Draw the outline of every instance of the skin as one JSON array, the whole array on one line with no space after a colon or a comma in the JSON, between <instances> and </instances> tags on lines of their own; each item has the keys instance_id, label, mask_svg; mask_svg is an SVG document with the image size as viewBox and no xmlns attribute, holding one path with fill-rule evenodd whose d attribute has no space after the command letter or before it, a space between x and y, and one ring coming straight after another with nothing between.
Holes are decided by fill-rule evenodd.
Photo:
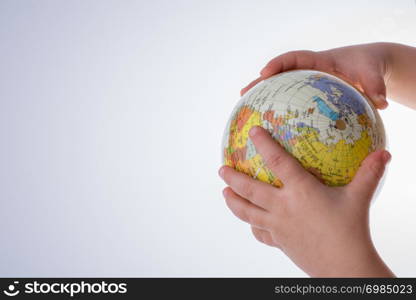
<instances>
[{"instance_id":1,"label":"skin","mask_svg":"<svg viewBox=\"0 0 416 300\"><path fill-rule=\"evenodd\" d=\"M387 151L382 150L371 153L363 162L351 183L343 187L329 187L323 184L301 167L299 163L274 141L265 129L255 126L250 131L250 137L265 163L282 181L284 186L280 188L261 182L226 166L220 167L219 174L228 186L223 191L226 203L235 216L251 225L252 232L257 240L270 246L279 248L297 265L309 275L315 277L393 277L394 275L381 259L372 242L369 227L369 210L370 202L391 156ZM261 71L261 76L240 91L242 95L258 82L278 73L293 69L314 69L330 73L342 78L354 85L368 96L377 108L382 109L387 107L386 96L412 108L416 108L416 85L412 84L416 81L416 48L390 43L376 43L338 48L319 52L307 51L295 51L283 54L271 60Z\"/></svg>"}]
</instances>

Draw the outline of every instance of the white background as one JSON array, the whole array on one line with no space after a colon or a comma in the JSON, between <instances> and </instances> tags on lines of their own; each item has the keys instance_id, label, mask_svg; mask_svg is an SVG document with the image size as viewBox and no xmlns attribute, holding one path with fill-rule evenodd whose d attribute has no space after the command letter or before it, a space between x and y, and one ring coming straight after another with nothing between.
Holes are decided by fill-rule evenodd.
<instances>
[{"instance_id":1,"label":"white background","mask_svg":"<svg viewBox=\"0 0 416 300\"><path fill-rule=\"evenodd\" d=\"M29 1L1 0L0 5L0 234L0 276L306 276L278 250L258 243L252 236L248 226L234 217L225 205L221 192L224 185L216 174L220 164L220 147L223 130L232 108L239 99L239 89L257 76L261 67L271 58L286 51L298 49L318 50L353 44L377 41L389 41L416 45L416 6L414 1L180 1ZM384 187L371 212L371 227L374 241L381 255L398 276L416 276L416 208L414 138L416 112L391 102L388 110L382 112L393 157Z\"/></svg>"}]
</instances>

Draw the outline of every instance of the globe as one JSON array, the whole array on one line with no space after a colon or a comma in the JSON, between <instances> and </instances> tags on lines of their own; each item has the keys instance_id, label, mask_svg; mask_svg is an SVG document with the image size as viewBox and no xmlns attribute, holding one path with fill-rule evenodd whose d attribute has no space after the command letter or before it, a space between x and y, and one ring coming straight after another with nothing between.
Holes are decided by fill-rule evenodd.
<instances>
[{"instance_id":1,"label":"globe","mask_svg":"<svg viewBox=\"0 0 416 300\"><path fill-rule=\"evenodd\" d=\"M227 123L222 142L222 159L224 164L264 182L280 187L282 183L279 179L279 174L275 174L267 168L261 156L257 151L248 134L249 130L254 126L261 126L267 130L276 141L288 152L297 159L302 166L322 182L330 186L342 186L349 183L356 173L361 163L368 154L379 149L384 149L386 137L382 121L377 111L361 92L341 79L329 74L313 70L297 70L278 74L260 82L249 90L240 100L235 107Z\"/></svg>"}]
</instances>

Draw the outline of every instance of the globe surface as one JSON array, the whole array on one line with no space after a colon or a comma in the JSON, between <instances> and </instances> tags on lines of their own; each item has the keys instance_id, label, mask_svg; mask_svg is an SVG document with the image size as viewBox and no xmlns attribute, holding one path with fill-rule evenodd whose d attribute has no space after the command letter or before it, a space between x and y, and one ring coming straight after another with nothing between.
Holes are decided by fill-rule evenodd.
<instances>
[{"instance_id":1,"label":"globe surface","mask_svg":"<svg viewBox=\"0 0 416 300\"><path fill-rule=\"evenodd\" d=\"M301 163L304 168L314 175L322 182L330 186L341 186L351 182L361 163L369 153L385 147L385 132L380 116L369 101L356 89L344 81L330 74L311 70L297 70L279 74L260 82L246 93L237 104L232 113L225 130L222 143L222 156L223 164L230 166L259 180L281 187L282 183L279 179L279 174L273 174L271 170L267 168L248 135L249 130L254 126L261 126L269 131L273 138Z\"/></svg>"}]
</instances>

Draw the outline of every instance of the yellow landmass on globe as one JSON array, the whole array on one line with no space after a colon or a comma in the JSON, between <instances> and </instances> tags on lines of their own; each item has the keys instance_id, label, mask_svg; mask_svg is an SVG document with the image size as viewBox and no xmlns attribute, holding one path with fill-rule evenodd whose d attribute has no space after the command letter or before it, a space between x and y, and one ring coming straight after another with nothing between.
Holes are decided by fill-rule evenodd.
<instances>
[{"instance_id":1,"label":"yellow landmass on globe","mask_svg":"<svg viewBox=\"0 0 416 300\"><path fill-rule=\"evenodd\" d=\"M355 140L353 144L348 144L345 140L341 140L330 146L323 143L318 140L318 131L309 129L303 131L306 132L297 137L297 143L292 149L292 155L296 157L306 169L319 178L325 183L331 186L339 186L347 184L351 181L358 169L361 163L368 154L372 142L371 138L365 130L362 131L359 139Z\"/></svg>"},{"instance_id":2,"label":"yellow landmass on globe","mask_svg":"<svg viewBox=\"0 0 416 300\"><path fill-rule=\"evenodd\" d=\"M302 165L306 169L327 185L334 186L339 186L347 184L352 180L362 161L368 154L372 141L366 130L362 130L360 138L352 144L347 143L345 140L341 140L334 144L330 145L326 145L319 140L319 132L313 128L308 127L297 128L298 134L290 140L289 147L285 147ZM272 121L267 113L263 114L254 110L247 106L243 106L236 114L230 125L230 133L228 142L228 146L224 151L225 164L262 181L281 187L282 183L264 164L261 155L258 153L246 160L248 135L249 130L254 126L262 126L262 119ZM279 117L273 122L285 122L289 119L295 117L291 111L289 113Z\"/></svg>"}]
</instances>

